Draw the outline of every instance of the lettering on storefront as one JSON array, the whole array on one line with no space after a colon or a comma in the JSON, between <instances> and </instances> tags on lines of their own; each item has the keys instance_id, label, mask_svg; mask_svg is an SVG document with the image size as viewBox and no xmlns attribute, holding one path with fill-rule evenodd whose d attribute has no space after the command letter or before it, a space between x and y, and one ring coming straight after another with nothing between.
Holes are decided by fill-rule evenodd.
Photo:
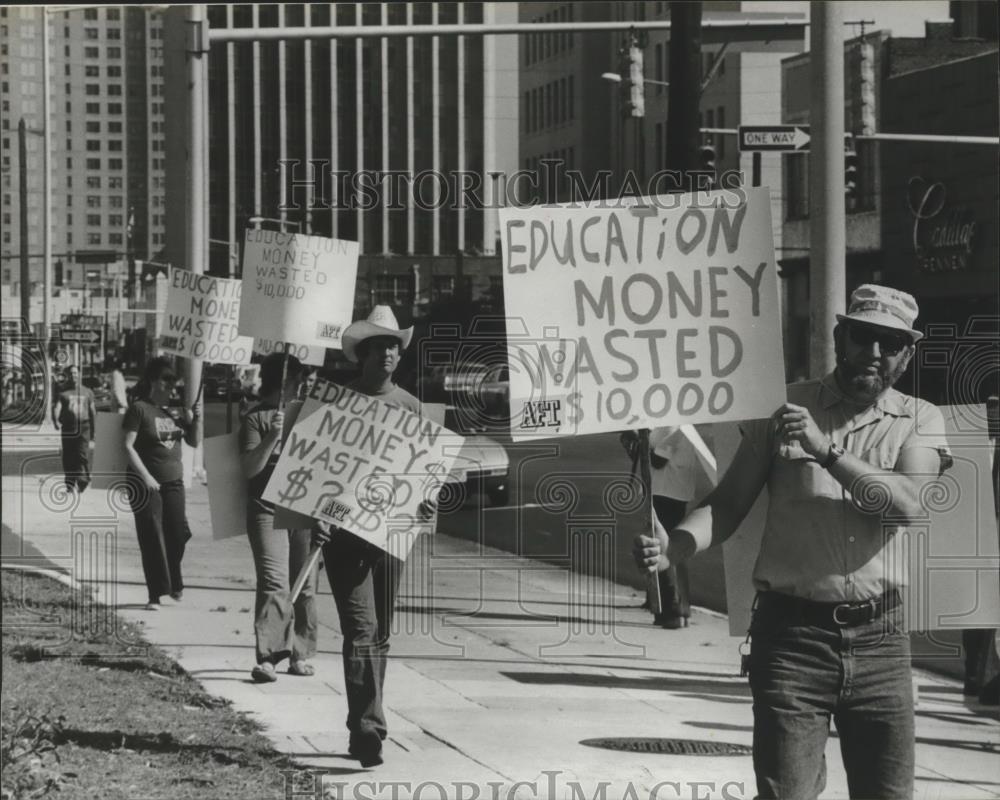
<instances>
[{"instance_id":1,"label":"lettering on storefront","mask_svg":"<svg viewBox=\"0 0 1000 800\"><path fill-rule=\"evenodd\" d=\"M908 186L908 206L913 219L913 245L918 269L924 272L941 272L965 270L969 268L971 256L976 242L977 226L974 209L968 205L948 205L946 188L942 182L928 184L922 177L912 177Z\"/></svg>"}]
</instances>

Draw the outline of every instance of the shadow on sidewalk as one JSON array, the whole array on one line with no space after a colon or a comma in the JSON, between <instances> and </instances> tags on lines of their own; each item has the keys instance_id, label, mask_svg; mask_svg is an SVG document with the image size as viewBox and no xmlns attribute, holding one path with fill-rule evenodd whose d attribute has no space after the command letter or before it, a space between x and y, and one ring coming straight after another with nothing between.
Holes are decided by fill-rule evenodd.
<instances>
[{"instance_id":1,"label":"shadow on sidewalk","mask_svg":"<svg viewBox=\"0 0 1000 800\"><path fill-rule=\"evenodd\" d=\"M70 573L62 566L58 565L45 556L43 552L31 543L27 543L7 525L3 523L0 538L0 558L5 562L13 562L21 565L53 570L67 575Z\"/></svg>"},{"instance_id":2,"label":"shadow on sidewalk","mask_svg":"<svg viewBox=\"0 0 1000 800\"><path fill-rule=\"evenodd\" d=\"M666 677L662 676L632 677L613 675L576 673L521 672L501 672L501 675L519 683L541 685L559 685L588 686L604 688L650 690L669 692L695 692L701 695L722 696L749 700L750 694L749 688L744 682L707 680L703 678L694 679Z\"/></svg>"}]
</instances>

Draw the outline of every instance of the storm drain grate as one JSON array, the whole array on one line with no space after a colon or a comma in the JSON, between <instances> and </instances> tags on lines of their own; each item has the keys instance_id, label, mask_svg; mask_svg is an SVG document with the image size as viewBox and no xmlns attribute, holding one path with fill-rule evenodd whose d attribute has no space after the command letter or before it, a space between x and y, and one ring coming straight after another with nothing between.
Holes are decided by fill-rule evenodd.
<instances>
[{"instance_id":1,"label":"storm drain grate","mask_svg":"<svg viewBox=\"0 0 1000 800\"><path fill-rule=\"evenodd\" d=\"M724 742L686 739L619 737L582 740L581 745L619 751L673 755L706 756L738 756L751 755L753 750L750 746Z\"/></svg>"}]
</instances>

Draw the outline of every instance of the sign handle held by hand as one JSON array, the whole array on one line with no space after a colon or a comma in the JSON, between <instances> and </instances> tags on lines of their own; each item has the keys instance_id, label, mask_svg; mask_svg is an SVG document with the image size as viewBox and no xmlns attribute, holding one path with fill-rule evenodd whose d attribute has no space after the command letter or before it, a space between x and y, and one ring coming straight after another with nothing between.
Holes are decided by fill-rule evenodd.
<instances>
[{"instance_id":1,"label":"sign handle held by hand","mask_svg":"<svg viewBox=\"0 0 1000 800\"><path fill-rule=\"evenodd\" d=\"M323 548L314 545L311 550L307 561L296 578L290 594L290 605L294 605L306 582L309 576L315 567Z\"/></svg>"},{"instance_id":2,"label":"sign handle held by hand","mask_svg":"<svg viewBox=\"0 0 1000 800\"><path fill-rule=\"evenodd\" d=\"M649 504L650 514L648 521L649 527L643 535L653 535L654 529L652 515L655 511L652 502L650 454L650 429L640 429L638 433L638 444L636 452L644 494ZM658 615L662 613L662 600L657 572L647 572L647 601L651 612Z\"/></svg>"}]
</instances>

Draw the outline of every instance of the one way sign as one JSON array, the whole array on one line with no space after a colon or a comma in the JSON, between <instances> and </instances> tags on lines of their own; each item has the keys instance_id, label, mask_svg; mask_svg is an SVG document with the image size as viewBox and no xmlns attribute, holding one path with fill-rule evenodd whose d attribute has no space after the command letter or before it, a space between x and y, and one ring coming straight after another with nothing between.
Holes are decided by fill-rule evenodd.
<instances>
[{"instance_id":1,"label":"one way sign","mask_svg":"<svg viewBox=\"0 0 1000 800\"><path fill-rule=\"evenodd\" d=\"M739 148L741 152L807 152L810 138L808 125L775 125L771 126L740 126L738 130Z\"/></svg>"}]
</instances>

